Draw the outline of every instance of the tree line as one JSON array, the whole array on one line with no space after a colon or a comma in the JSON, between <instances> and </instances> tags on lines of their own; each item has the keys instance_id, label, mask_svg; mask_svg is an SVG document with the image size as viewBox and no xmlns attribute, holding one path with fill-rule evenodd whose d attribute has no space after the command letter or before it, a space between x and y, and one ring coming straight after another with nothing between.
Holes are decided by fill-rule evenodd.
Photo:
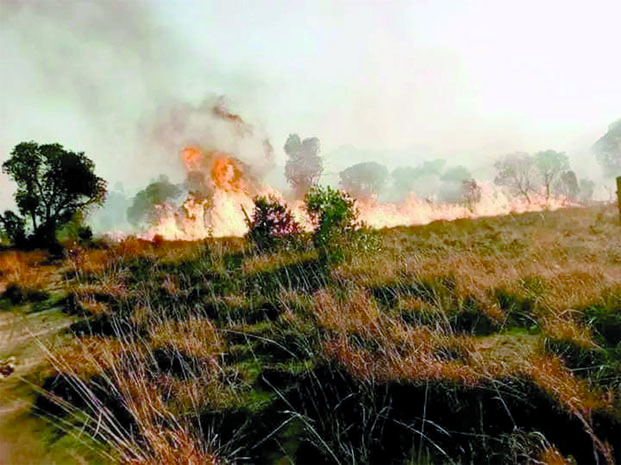
<instances>
[{"instance_id":1,"label":"tree line","mask_svg":"<svg viewBox=\"0 0 621 465\"><path fill-rule=\"evenodd\" d=\"M17 211L7 210L0 216L0 234L17 247L46 247L57 250L60 245L57 239L58 232L71 224L77 225L77 234L84 239L93 236L89 228L82 225L84 217L94 207L103 205L107 195L107 182L95 174L95 165L84 153L68 150L59 144L40 144L32 141L17 144L1 168L18 186L14 195ZM446 161L439 159L424 162L416 166L401 166L391 172L379 162L369 162L354 164L339 173L340 187L346 194L337 202L337 191L318 187L323 170L319 139L315 137L302 139L298 134L291 134L283 147L286 155L285 176L296 198L305 197L311 218L322 216L314 209L320 205L348 205L352 198L362 199L378 195L390 184L393 190L402 193L421 192L421 186L440 182L444 187L439 200L455 202L460 201L471 206L480 199L480 187L468 169L462 165L446 166ZM589 201L593 196L594 184L590 179L579 178L571 168L566 153L547 150L531 154L520 152L508 154L498 158L494 164L496 172L494 182L530 202L535 194L544 195L546 199L559 195L573 201ZM127 212L128 219L135 225L153 218L153 206L181 195L181 189L162 177L137 194ZM621 175L621 119L610 125L607 132L593 144L593 151L607 178ZM270 211L268 198L258 205L259 210ZM331 221L329 213L324 224Z\"/></svg>"}]
</instances>

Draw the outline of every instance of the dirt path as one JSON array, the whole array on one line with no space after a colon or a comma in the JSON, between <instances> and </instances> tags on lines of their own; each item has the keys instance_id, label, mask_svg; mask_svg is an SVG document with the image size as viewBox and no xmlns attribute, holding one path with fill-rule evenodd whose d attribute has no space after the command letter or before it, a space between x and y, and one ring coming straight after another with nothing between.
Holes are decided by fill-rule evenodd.
<instances>
[{"instance_id":1,"label":"dirt path","mask_svg":"<svg viewBox=\"0 0 621 465\"><path fill-rule=\"evenodd\" d=\"M0 377L0 465L45 464L64 464L81 463L78 459L66 451L46 447L44 439L46 430L45 422L32 413L31 408L36 395L36 386L42 379L48 367L44 347L52 348L63 340L62 330L71 324L71 320L67 318L57 309L36 313L28 313L21 309L14 311L0 311L0 361L12 356L16 359L14 372L6 378Z\"/></svg>"}]
</instances>

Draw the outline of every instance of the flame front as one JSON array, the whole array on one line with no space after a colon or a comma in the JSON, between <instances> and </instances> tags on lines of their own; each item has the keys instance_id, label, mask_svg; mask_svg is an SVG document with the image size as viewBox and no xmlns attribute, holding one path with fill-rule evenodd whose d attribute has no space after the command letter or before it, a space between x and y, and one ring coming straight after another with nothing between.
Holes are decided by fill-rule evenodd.
<instances>
[{"instance_id":1,"label":"flame front","mask_svg":"<svg viewBox=\"0 0 621 465\"><path fill-rule=\"evenodd\" d=\"M277 191L261 184L246 172L247 166L230 154L220 151L208 151L195 146L188 146L181 152L181 159L186 171L187 196L180 205L164 204L157 207L157 224L144 236L151 238L158 235L171 240L198 240L208 237L242 236L247 232L246 215L251 216L253 209L253 196L258 195L272 195L283 201L283 196ZM361 218L369 227L378 228L424 224L437 220L452 220L460 218L472 218L559 208L568 204L563 198L545 199L544 195L534 195L530 202L505 195L500 189L491 185L482 185L480 200L472 205L438 203L422 200L411 193L400 203L381 203L374 199L358 200L357 205ZM294 216L306 230L310 230L310 223L300 199L289 204Z\"/></svg>"},{"instance_id":2,"label":"flame front","mask_svg":"<svg viewBox=\"0 0 621 465\"><path fill-rule=\"evenodd\" d=\"M251 215L253 204L252 196L260 193L257 182L245 173L243 163L227 153L219 151L207 151L195 146L189 146L182 151L181 158L186 171L186 181L187 195L180 206L169 204L158 205L157 224L144 235L151 238L157 235L173 240L196 240L209 237L242 236L247 230L244 211Z\"/></svg>"}]
</instances>

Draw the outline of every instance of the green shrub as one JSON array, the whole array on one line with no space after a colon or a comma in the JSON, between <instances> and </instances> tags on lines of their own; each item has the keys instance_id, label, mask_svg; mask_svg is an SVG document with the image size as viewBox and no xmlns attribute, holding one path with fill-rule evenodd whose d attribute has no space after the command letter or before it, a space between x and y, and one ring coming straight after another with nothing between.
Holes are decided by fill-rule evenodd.
<instances>
[{"instance_id":1,"label":"green shrub","mask_svg":"<svg viewBox=\"0 0 621 465\"><path fill-rule=\"evenodd\" d=\"M313 225L313 244L319 250L322 257L337 259L343 255L340 245L347 237L351 238L351 233L364 227L363 223L358 219L359 213L355 205L355 200L344 192L327 186L314 188L306 194L305 199L306 209Z\"/></svg>"},{"instance_id":2,"label":"green shrub","mask_svg":"<svg viewBox=\"0 0 621 465\"><path fill-rule=\"evenodd\" d=\"M292 243L295 236L301 232L301 227L287 207L278 201L275 197L258 196L254 198L254 210L252 218L246 217L246 222L248 226L249 230L246 237L262 251L271 250L279 245Z\"/></svg>"}]
</instances>

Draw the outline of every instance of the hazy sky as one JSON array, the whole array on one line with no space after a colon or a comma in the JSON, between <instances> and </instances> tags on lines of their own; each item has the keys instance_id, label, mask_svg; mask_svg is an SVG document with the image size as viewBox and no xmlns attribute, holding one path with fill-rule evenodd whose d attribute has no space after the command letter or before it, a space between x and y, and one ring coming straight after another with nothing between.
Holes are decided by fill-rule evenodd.
<instances>
[{"instance_id":1,"label":"hazy sky","mask_svg":"<svg viewBox=\"0 0 621 465\"><path fill-rule=\"evenodd\" d=\"M0 0L0 159L5 159L13 146L22 140L57 141L72 149L84 151L96 161L99 173L113 182L142 183L170 167L177 154L162 154L146 139L149 125L165 107L177 101L198 105L206 96L226 95L231 108L271 137L280 164L284 158L282 147L288 133L320 137L325 156L343 145L381 152L390 166L419 163L412 155L447 156L455 163L472 164L512 150L562 149L578 159L621 113L621 66L618 31L621 8L620 0L580 1L335 1L138 1ZM327 160L327 165L342 167L359 160ZM0 195L11 189L0 179Z\"/></svg>"}]
</instances>

